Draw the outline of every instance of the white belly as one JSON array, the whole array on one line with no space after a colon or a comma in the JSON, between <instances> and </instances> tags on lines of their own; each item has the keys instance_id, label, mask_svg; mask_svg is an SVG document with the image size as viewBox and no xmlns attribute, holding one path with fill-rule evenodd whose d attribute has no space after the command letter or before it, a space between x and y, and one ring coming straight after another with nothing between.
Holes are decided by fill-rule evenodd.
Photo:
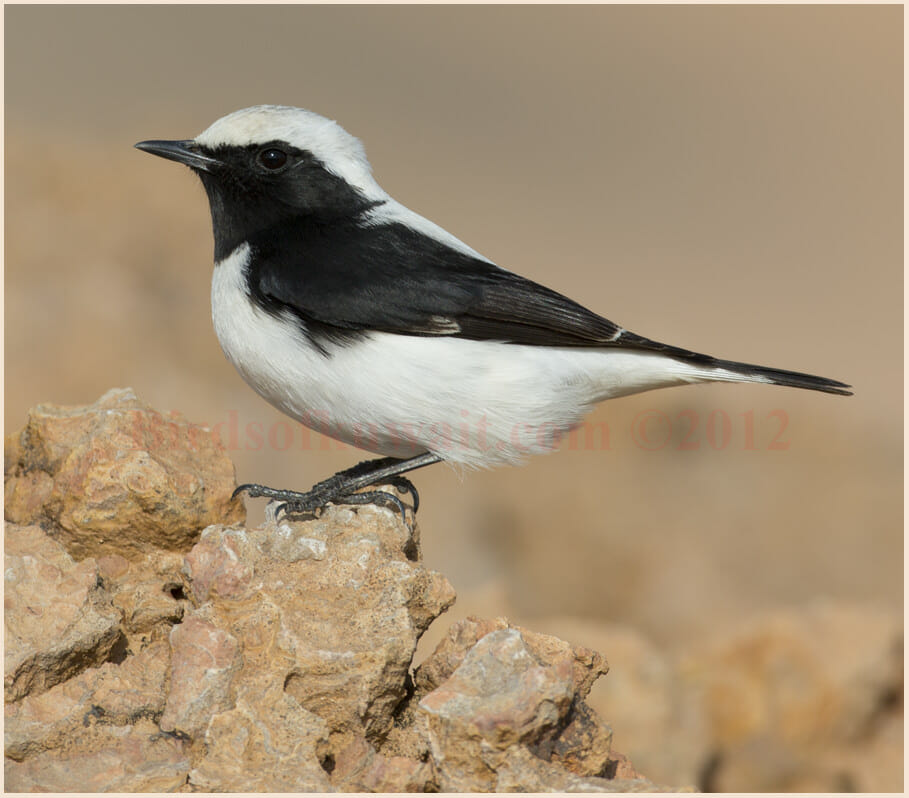
<instances>
[{"instance_id":1,"label":"white belly","mask_svg":"<svg viewBox=\"0 0 909 798\"><path fill-rule=\"evenodd\" d=\"M308 427L358 447L388 456L409 457L429 450L450 461L476 467L518 462L529 455L551 451L560 434L577 425L597 401L655 388L719 377L654 353L593 349L523 346L448 337L425 337L375 333L349 344L327 344L328 355L309 345L296 318L276 316L258 308L247 297L244 272L250 250L245 244L215 266L212 287L213 324L224 353L251 387L277 408Z\"/></svg>"}]
</instances>

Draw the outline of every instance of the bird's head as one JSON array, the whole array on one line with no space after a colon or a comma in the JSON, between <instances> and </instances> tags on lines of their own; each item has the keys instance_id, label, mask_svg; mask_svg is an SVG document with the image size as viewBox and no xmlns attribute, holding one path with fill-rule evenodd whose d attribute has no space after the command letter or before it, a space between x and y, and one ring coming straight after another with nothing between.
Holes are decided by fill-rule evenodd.
<instances>
[{"instance_id":1,"label":"bird's head","mask_svg":"<svg viewBox=\"0 0 909 798\"><path fill-rule=\"evenodd\" d=\"M201 134L190 140L151 140L138 143L136 148L187 165L200 176L210 200L217 256L257 233L285 220L305 216L327 219L351 217L387 200L387 195L374 180L362 144L335 122L307 110L284 106L261 105L239 110L216 121Z\"/></svg>"}]
</instances>

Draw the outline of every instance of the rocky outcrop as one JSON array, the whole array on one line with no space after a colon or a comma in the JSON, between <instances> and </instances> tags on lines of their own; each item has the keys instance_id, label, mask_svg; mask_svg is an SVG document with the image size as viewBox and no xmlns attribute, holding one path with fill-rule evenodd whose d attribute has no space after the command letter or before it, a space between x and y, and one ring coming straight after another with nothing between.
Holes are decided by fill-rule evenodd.
<instances>
[{"instance_id":1,"label":"rocky outcrop","mask_svg":"<svg viewBox=\"0 0 909 798\"><path fill-rule=\"evenodd\" d=\"M456 598L448 580L423 565L418 527L387 508L330 506L311 520L268 519L259 527L246 526L242 504L231 500L234 467L208 429L151 410L128 391L111 391L90 407L38 406L6 447L5 786L10 791L412 792L427 791L659 791L613 748L612 722L618 746L656 780L720 791L893 791L902 779L903 640L901 619L879 609L826 601L758 616L673 658L630 629L562 620L555 625L571 637L610 652L614 670L597 651L496 619L470 618L452 625L431 655L414 668L414 653L421 634Z\"/></svg>"},{"instance_id":2,"label":"rocky outcrop","mask_svg":"<svg viewBox=\"0 0 909 798\"><path fill-rule=\"evenodd\" d=\"M509 791L521 788L519 774L532 770L536 775L536 789L559 791L594 791L654 789L611 750L612 732L584 702L594 680L609 670L605 658L591 650L570 645L554 637L511 626L505 618L488 621L472 618L453 626L430 658L415 671L414 726L391 738L391 748L402 745L408 734L413 738L408 747L428 742L428 753L443 773L439 786L444 791Z\"/></svg>"},{"instance_id":3,"label":"rocky outcrop","mask_svg":"<svg viewBox=\"0 0 909 798\"><path fill-rule=\"evenodd\" d=\"M19 524L40 524L48 528L71 555L79 559L117 554L130 559L143 558L151 550L184 551L193 545L202 529L212 523L239 521L245 516L241 502L230 500L234 484L234 466L208 428L190 423L175 413L165 417L140 402L131 390L111 390L90 406L65 407L43 404L32 409L22 433L7 439L5 450L5 520Z\"/></svg>"},{"instance_id":4,"label":"rocky outcrop","mask_svg":"<svg viewBox=\"0 0 909 798\"><path fill-rule=\"evenodd\" d=\"M601 654L511 625L508 621L472 619L453 626L434 654L414 671L413 658L419 636L456 598L448 580L422 565L418 529L385 507L330 507L313 520L269 520L257 529L244 526L242 505L229 499L234 485L232 465L207 429L151 411L127 391L111 391L90 407L37 407L23 432L6 441L6 788L13 791L438 791L616 791L658 789L611 749L611 731L584 701L594 680L608 670Z\"/></svg>"},{"instance_id":5,"label":"rocky outcrop","mask_svg":"<svg viewBox=\"0 0 909 798\"><path fill-rule=\"evenodd\" d=\"M98 564L94 559L77 563L37 526L19 527L10 526L5 535L6 634L5 639L5 692L8 700L17 700L31 694L39 694L92 666L99 666L109 658L120 635L120 614L101 585Z\"/></svg>"}]
</instances>

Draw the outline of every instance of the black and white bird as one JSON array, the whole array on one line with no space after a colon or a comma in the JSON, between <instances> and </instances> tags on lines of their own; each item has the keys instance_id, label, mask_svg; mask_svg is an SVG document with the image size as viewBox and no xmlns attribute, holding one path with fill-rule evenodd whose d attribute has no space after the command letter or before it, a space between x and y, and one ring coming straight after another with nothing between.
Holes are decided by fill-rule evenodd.
<instances>
[{"instance_id":1,"label":"black and white bird","mask_svg":"<svg viewBox=\"0 0 909 798\"><path fill-rule=\"evenodd\" d=\"M396 495L361 488L387 484L416 492L402 473L443 460L473 468L517 463L529 455L547 452L600 401L657 388L712 381L765 383L849 395L849 385L821 377L716 358L639 336L554 291L497 266L446 231L391 198L374 179L362 145L335 122L300 108L264 105L229 113L192 140L140 142L137 148L187 165L200 177L209 198L214 237L214 270L211 296L213 325L224 353L253 390L287 415L336 439L384 456L339 473L303 493L244 484L238 491L279 499L289 512L309 512L330 502L361 503L385 501L404 507Z\"/></svg>"}]
</instances>

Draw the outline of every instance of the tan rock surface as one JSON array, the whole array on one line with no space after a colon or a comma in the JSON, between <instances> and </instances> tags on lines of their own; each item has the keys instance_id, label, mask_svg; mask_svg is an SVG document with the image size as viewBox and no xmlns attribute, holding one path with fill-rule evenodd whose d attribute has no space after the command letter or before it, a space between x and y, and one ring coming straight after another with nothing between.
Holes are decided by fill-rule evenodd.
<instances>
[{"instance_id":1,"label":"tan rock surface","mask_svg":"<svg viewBox=\"0 0 909 798\"><path fill-rule=\"evenodd\" d=\"M422 792L437 788L435 771L432 763L400 756L382 756L363 737L356 737L334 757L335 764L331 774L334 787L342 792Z\"/></svg>"},{"instance_id":2,"label":"tan rock surface","mask_svg":"<svg viewBox=\"0 0 909 798\"><path fill-rule=\"evenodd\" d=\"M609 652L610 668L608 678L599 680L592 688L587 701L595 711L608 720L615 732L613 742L616 748L629 756L639 770L658 782L697 785L714 752L708 731L708 724L699 705L687 699L678 662L639 631L621 624L598 622L592 619L558 617L537 619L531 625L544 630L560 629L569 641L583 641L590 647Z\"/></svg>"},{"instance_id":3,"label":"tan rock surface","mask_svg":"<svg viewBox=\"0 0 909 798\"><path fill-rule=\"evenodd\" d=\"M657 789L611 749L611 731L584 702L594 680L608 670L601 654L494 619L457 623L427 662L413 673L413 656L421 634L456 598L449 582L422 564L418 528L387 508L330 506L310 520L269 517L258 529L240 525L241 505L229 501L233 469L220 449L182 418L164 419L126 391L111 391L93 405L75 408L41 406L32 411L25 431L7 440L7 512L16 523L8 522L6 560L6 786L16 791L238 791L251 792L499 790L603 791Z\"/></svg>"},{"instance_id":4,"label":"tan rock surface","mask_svg":"<svg viewBox=\"0 0 909 798\"><path fill-rule=\"evenodd\" d=\"M583 701L594 679L608 670L605 659L594 651L513 626L505 619L486 620L471 618L453 626L430 658L417 669L415 680L419 701L410 741L404 733L392 738L390 747L415 747L413 736L423 737L439 776L439 787L444 791L650 791L660 789L625 766L625 758L611 751L611 731ZM614 778L619 765L623 766L622 778Z\"/></svg>"},{"instance_id":5,"label":"tan rock surface","mask_svg":"<svg viewBox=\"0 0 909 798\"><path fill-rule=\"evenodd\" d=\"M194 613L173 627L170 635L171 665L166 703L159 724L163 731L198 740L204 733L213 715L232 706L231 691L233 677L243 664L239 641L229 633L217 627L201 613Z\"/></svg>"},{"instance_id":6,"label":"tan rock surface","mask_svg":"<svg viewBox=\"0 0 909 798\"><path fill-rule=\"evenodd\" d=\"M492 631L473 646L450 678L420 701L418 709L418 721L425 730L433 760L443 775L439 785L443 791L483 792L495 789L499 766L503 761L502 752L521 745L531 745L554 734L571 705L573 692L569 671L564 667L545 667L531 654L517 629Z\"/></svg>"},{"instance_id":7,"label":"tan rock surface","mask_svg":"<svg viewBox=\"0 0 909 798\"><path fill-rule=\"evenodd\" d=\"M164 707L165 687L170 658L167 643L159 642L132 656L125 658L122 664L106 663L99 668L91 668L78 676L60 684L41 694L28 696L18 702L6 704L6 727L5 752L8 757L18 760L49 750L64 747L69 739L78 737L91 725L100 723L126 726L145 718L154 719L160 717Z\"/></svg>"},{"instance_id":8,"label":"tan rock surface","mask_svg":"<svg viewBox=\"0 0 909 798\"><path fill-rule=\"evenodd\" d=\"M322 719L333 736L364 735L372 740L385 736L393 723L393 711L405 695L405 683L417 640L429 618L437 615L451 604L455 595L445 579L407 558L411 533L390 510L366 506L355 511L341 507L329 507L320 519L306 522L271 522L256 530L218 526L208 528L185 561L191 597L200 605L189 617L203 613L213 626L239 641L243 666L230 676L232 694L242 691L265 695L276 689L291 697L302 708ZM175 667L184 654L174 649Z\"/></svg>"},{"instance_id":9,"label":"tan rock surface","mask_svg":"<svg viewBox=\"0 0 909 798\"><path fill-rule=\"evenodd\" d=\"M6 758L4 788L11 792L169 792L177 790L184 784L190 763L188 745L184 742L161 733L152 720L140 720L135 725L94 727L84 731L70 743L19 762Z\"/></svg>"},{"instance_id":10,"label":"tan rock surface","mask_svg":"<svg viewBox=\"0 0 909 798\"><path fill-rule=\"evenodd\" d=\"M639 769L661 783L698 785L701 789L725 791L893 791L902 777L903 739L903 634L899 618L879 607L818 600L802 607L791 607L755 616L736 628L717 629L710 641L692 641L685 656L671 657L635 630L616 624L565 618L536 619L534 627L565 629L567 636L610 652L610 674L592 688L587 702L614 725L614 746L629 755Z\"/></svg>"},{"instance_id":11,"label":"tan rock surface","mask_svg":"<svg viewBox=\"0 0 909 798\"><path fill-rule=\"evenodd\" d=\"M176 552L152 549L148 555L127 560L119 555L109 555L98 558L99 571L104 585L110 594L114 605L122 615L122 629L131 649L137 652L150 642L167 639L174 624L180 622L190 604L185 597L182 571L183 555Z\"/></svg>"},{"instance_id":12,"label":"tan rock surface","mask_svg":"<svg viewBox=\"0 0 909 798\"><path fill-rule=\"evenodd\" d=\"M328 728L324 721L301 707L293 698L274 687L263 694L257 686L249 689L242 685L237 699L232 708L213 715L204 734L204 742L188 776L189 784L193 791L230 792L322 792L330 790L330 781L322 762L328 742Z\"/></svg>"},{"instance_id":13,"label":"tan rock surface","mask_svg":"<svg viewBox=\"0 0 909 798\"><path fill-rule=\"evenodd\" d=\"M76 563L59 544L46 535L39 527L7 524L5 540L5 642L4 656L6 701L15 701L31 693L40 693L92 666L101 665L109 656L120 635L120 615L101 585L97 561L90 559Z\"/></svg>"},{"instance_id":14,"label":"tan rock surface","mask_svg":"<svg viewBox=\"0 0 909 798\"><path fill-rule=\"evenodd\" d=\"M7 520L22 524L48 522L68 552L78 558L118 553L126 557L145 556L151 546L178 551L192 544L205 525L221 521L239 520L245 516L240 502L229 499L234 486L234 466L206 427L189 423L177 414L166 418L138 400L130 389L112 389L92 405L67 407L44 404L32 408L25 428L18 437L7 438L6 457L5 510Z\"/></svg>"}]
</instances>

